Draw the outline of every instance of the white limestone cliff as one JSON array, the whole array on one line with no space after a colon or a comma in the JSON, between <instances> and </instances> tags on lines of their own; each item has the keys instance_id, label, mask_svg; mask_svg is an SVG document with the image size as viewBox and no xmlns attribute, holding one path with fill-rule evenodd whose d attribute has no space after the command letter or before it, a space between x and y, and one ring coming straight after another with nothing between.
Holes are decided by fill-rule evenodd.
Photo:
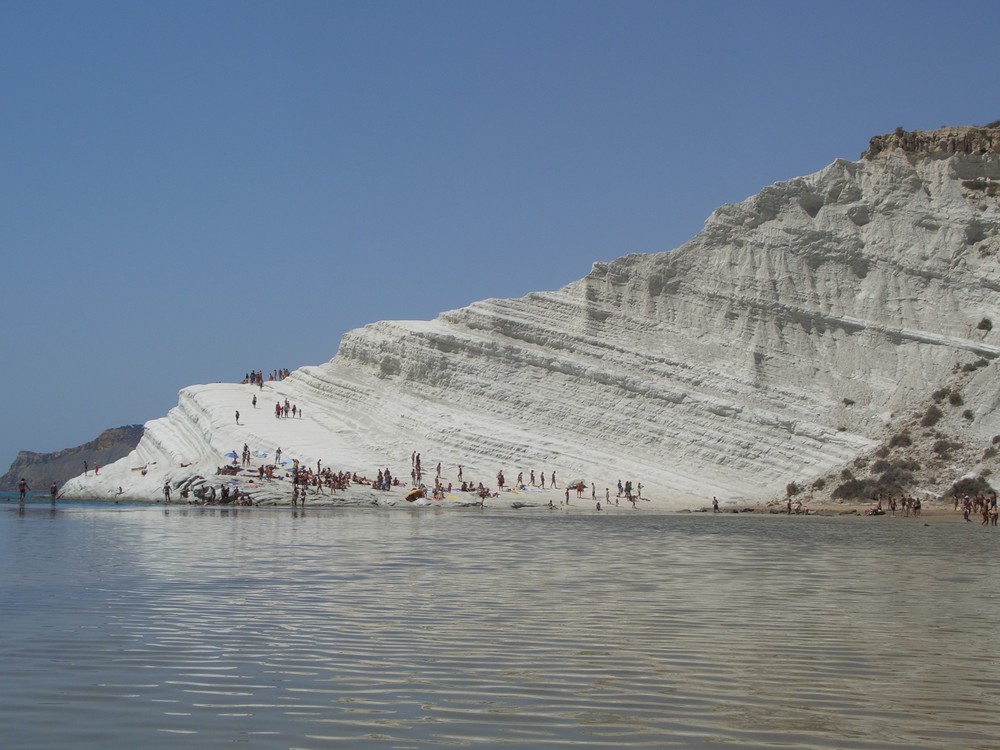
<instances>
[{"instance_id":1,"label":"white limestone cliff","mask_svg":"<svg viewBox=\"0 0 1000 750\"><path fill-rule=\"evenodd\" d=\"M813 175L775 184L739 204L714 211L701 233L675 251L618 258L557 291L533 293L519 299L488 299L425 321L382 321L345 334L331 362L301 369L263 389L237 384L190 386L166 417L149 422L136 451L99 474L70 481L62 492L69 497L106 497L120 486L127 497L157 498L165 480L179 482L198 474L208 476L244 443L268 454L280 445L288 458L369 473L387 465L408 476L411 451L421 451L425 467L440 463L485 481L503 468L511 480L518 470L557 471L560 478L583 477L602 488L631 477L670 507L689 507L715 495L729 499L760 499L780 494L788 482L823 475L877 444L899 415L920 405L958 364L986 359L964 401L976 414L967 428L980 439L1000 433L995 360L1000 351L1000 334L981 323L1000 318L1000 130L987 127L878 137L861 161L839 160ZM287 398L305 411L302 419L275 419L274 402Z\"/></svg>"}]
</instances>

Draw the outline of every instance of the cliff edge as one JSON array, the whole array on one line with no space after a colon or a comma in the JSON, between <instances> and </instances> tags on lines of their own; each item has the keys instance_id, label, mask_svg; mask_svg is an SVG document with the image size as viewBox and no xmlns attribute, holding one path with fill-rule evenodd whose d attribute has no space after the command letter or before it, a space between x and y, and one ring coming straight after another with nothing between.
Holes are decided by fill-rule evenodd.
<instances>
[{"instance_id":1,"label":"cliff edge","mask_svg":"<svg viewBox=\"0 0 1000 750\"><path fill-rule=\"evenodd\" d=\"M1000 154L1000 120L981 127L973 126L945 127L930 131L906 131L901 126L892 133L876 136L870 139L868 150L861 155L863 159L871 160L887 152L898 151L933 158L943 158L960 154L977 155Z\"/></svg>"}]
</instances>

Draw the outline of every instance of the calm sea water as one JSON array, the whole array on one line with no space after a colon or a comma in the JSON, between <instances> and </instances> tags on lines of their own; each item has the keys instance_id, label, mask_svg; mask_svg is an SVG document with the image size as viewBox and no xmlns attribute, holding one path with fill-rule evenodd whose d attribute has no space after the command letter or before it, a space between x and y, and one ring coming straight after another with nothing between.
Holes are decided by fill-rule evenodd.
<instances>
[{"instance_id":1,"label":"calm sea water","mask_svg":"<svg viewBox=\"0 0 1000 750\"><path fill-rule=\"evenodd\" d=\"M281 748L589 747L596 748L997 748L1000 735L1000 656L995 642L1000 590L995 565L1000 531L962 523L905 519L849 519L503 511L222 509L99 505L0 502L0 743L5 748L121 748L216 747Z\"/></svg>"}]
</instances>

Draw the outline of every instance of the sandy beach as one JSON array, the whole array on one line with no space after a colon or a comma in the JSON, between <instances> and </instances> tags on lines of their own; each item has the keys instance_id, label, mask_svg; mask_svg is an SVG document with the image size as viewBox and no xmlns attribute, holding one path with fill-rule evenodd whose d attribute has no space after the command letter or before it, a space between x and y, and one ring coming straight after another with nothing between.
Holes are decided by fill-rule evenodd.
<instances>
[{"instance_id":1,"label":"sandy beach","mask_svg":"<svg viewBox=\"0 0 1000 750\"><path fill-rule=\"evenodd\" d=\"M251 499L253 507L301 507L324 508L365 507L400 507L454 509L464 508L525 509L626 513L692 513L718 515L742 514L841 517L867 517L875 521L892 518L912 520L963 521L963 515L949 502L924 502L919 516L907 515L901 510L872 515L873 503L808 501L793 503L791 515L784 500L753 502L720 500L718 512L713 511L711 498L679 508L676 500L653 497L636 498L632 504L623 496L617 496L616 488L608 488L611 497L606 501L604 488L598 489L596 501L588 487L579 497L572 487L567 495L565 486L542 488L538 486L505 487L501 492L494 485L488 497L481 498L476 491L462 491L454 486L436 498L430 496L432 487L426 488L426 496L413 498L413 485L404 482L385 490L375 489L370 482L353 482L343 489L300 485L294 505L292 473L281 471L271 480L260 480L255 467L245 467L235 475L219 474L208 477L191 477L172 490L170 504L236 505L235 501L222 502L221 491L224 486ZM122 501L165 503L163 494L138 493L124 490L109 499ZM215 500L193 494L204 495L211 487L216 490ZM188 488L187 498L181 495L181 486ZM970 521L978 524L981 519L975 514Z\"/></svg>"}]
</instances>

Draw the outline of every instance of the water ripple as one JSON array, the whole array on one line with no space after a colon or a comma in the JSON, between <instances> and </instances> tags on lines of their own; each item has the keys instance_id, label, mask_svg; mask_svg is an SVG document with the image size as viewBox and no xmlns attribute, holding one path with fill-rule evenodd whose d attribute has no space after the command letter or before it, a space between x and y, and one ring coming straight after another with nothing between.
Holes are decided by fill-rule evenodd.
<instances>
[{"instance_id":1,"label":"water ripple","mask_svg":"<svg viewBox=\"0 0 1000 750\"><path fill-rule=\"evenodd\" d=\"M1000 704L1000 662L980 645L991 631L998 585L994 576L955 574L995 551L996 537L953 524L771 518L649 517L331 511L296 513L149 508L127 513L77 510L34 524L0 516L0 562L27 572L0 585L4 632L0 719L11 731L4 747L202 746L238 742L257 748L611 747L994 748Z\"/></svg>"}]
</instances>

